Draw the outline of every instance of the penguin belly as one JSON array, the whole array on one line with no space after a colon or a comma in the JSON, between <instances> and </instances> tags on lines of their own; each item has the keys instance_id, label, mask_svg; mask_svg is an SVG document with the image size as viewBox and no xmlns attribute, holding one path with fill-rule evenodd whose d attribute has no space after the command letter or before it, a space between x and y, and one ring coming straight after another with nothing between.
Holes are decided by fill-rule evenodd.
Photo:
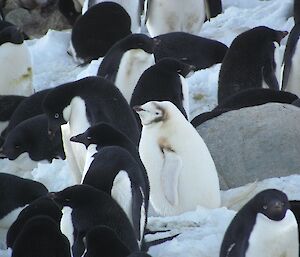
<instances>
[{"instance_id":1,"label":"penguin belly","mask_svg":"<svg viewBox=\"0 0 300 257\"><path fill-rule=\"evenodd\" d=\"M298 245L298 228L296 219L294 215L291 210L287 210L286 214L284 219L280 221L275 221L268 219L264 214L258 213L256 218L256 222L253 229L249 239L249 245L247 251L246 249L245 257L298 257L299 246Z\"/></svg>"},{"instance_id":2,"label":"penguin belly","mask_svg":"<svg viewBox=\"0 0 300 257\"><path fill-rule=\"evenodd\" d=\"M122 57L119 67L118 73L116 77L115 84L119 89L129 104L133 92L136 85L139 79L143 72L155 63L153 54L149 54L140 49L133 49L126 52Z\"/></svg>"},{"instance_id":3,"label":"penguin belly","mask_svg":"<svg viewBox=\"0 0 300 257\"><path fill-rule=\"evenodd\" d=\"M198 34L203 23L205 18L205 8L204 1L200 0L195 1L195 0L176 1L176 3L172 0L152 0L153 2L150 7L150 12L148 15L148 19L146 24L149 32L152 37L171 32L180 31L187 32L193 34Z\"/></svg>"},{"instance_id":4,"label":"penguin belly","mask_svg":"<svg viewBox=\"0 0 300 257\"><path fill-rule=\"evenodd\" d=\"M6 43L0 46L0 57L1 61L0 66L1 71L0 94L3 95L19 95L28 96L33 94L32 77L32 66L30 53L28 48L25 43L21 44L21 45L9 43Z\"/></svg>"}]
</instances>

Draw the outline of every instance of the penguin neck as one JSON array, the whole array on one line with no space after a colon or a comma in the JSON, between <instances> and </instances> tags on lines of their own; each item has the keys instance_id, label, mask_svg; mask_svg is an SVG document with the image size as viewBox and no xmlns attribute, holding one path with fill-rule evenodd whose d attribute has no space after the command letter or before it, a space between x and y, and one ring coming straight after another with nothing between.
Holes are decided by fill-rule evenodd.
<instances>
[{"instance_id":1,"label":"penguin neck","mask_svg":"<svg viewBox=\"0 0 300 257\"><path fill-rule=\"evenodd\" d=\"M86 175L86 174L88 171L90 166L94 159L94 154L96 154L99 150L97 145L95 144L90 144L87 149L87 152L86 159L84 167L82 177L81 182L82 184L84 179Z\"/></svg>"},{"instance_id":2,"label":"penguin neck","mask_svg":"<svg viewBox=\"0 0 300 257\"><path fill-rule=\"evenodd\" d=\"M72 135L76 135L82 133L87 130L90 126L90 122L88 121L86 109L86 104L83 98L79 96L74 96L76 97L73 97L69 105L65 107L63 113L64 119L68 122L69 122Z\"/></svg>"}]
</instances>

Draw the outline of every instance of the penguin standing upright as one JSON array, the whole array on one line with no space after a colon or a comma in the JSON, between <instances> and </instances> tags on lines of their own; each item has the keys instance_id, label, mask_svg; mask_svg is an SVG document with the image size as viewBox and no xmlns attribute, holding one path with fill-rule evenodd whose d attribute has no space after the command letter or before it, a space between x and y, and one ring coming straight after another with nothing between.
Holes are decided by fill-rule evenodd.
<instances>
[{"instance_id":1,"label":"penguin standing upright","mask_svg":"<svg viewBox=\"0 0 300 257\"><path fill-rule=\"evenodd\" d=\"M134 228L140 244L143 241L144 231L147 221L147 217L149 196L149 184L147 175L145 169L126 148L130 147L128 144L130 140L123 134L107 124L100 123L88 129L85 133L72 137L71 141L85 144L88 150L83 177L83 184L88 184L111 195L119 204L126 213Z\"/></svg>"},{"instance_id":2,"label":"penguin standing upright","mask_svg":"<svg viewBox=\"0 0 300 257\"><path fill-rule=\"evenodd\" d=\"M186 1L178 0L147 0L146 5L146 16L145 20L147 28L151 36L154 37L158 35L170 32L181 31L191 33L197 35L200 31L205 19L205 7L204 0L184 0Z\"/></svg>"},{"instance_id":3,"label":"penguin standing upright","mask_svg":"<svg viewBox=\"0 0 300 257\"><path fill-rule=\"evenodd\" d=\"M280 43L280 42L288 33L285 31L277 31L264 26L260 26L247 31L239 35L234 39L223 60L219 74L218 101L219 104L228 97L245 89L263 87L264 81L270 89L279 90L279 84L275 74L276 65L274 57L275 46L274 42Z\"/></svg>"},{"instance_id":4,"label":"penguin standing upright","mask_svg":"<svg viewBox=\"0 0 300 257\"><path fill-rule=\"evenodd\" d=\"M105 78L109 80L115 84L119 89L129 104L134 89L138 80L144 71L155 63L153 53L154 46L157 45L157 40L154 40L146 35L142 34L132 34L119 41L112 46L102 61L99 67L97 75Z\"/></svg>"},{"instance_id":5,"label":"penguin standing upright","mask_svg":"<svg viewBox=\"0 0 300 257\"><path fill-rule=\"evenodd\" d=\"M224 236L220 252L220 257L258 257L262 256L267 257L279 257L283 256L288 257L299 257L298 228L296 219L293 213L290 209L290 205L286 194L281 191L274 189L268 189L259 193L253 198L243 207L239 211L233 219L227 229Z\"/></svg>"},{"instance_id":6,"label":"penguin standing upright","mask_svg":"<svg viewBox=\"0 0 300 257\"><path fill-rule=\"evenodd\" d=\"M139 114L143 126L139 149L140 156L146 168L150 183L150 200L156 212L162 215L177 215L184 212L195 210L198 205L210 208L215 208L220 206L220 197L219 180L214 162L207 147L202 138L173 103L166 101L161 102L153 101L133 108Z\"/></svg>"}]
</instances>

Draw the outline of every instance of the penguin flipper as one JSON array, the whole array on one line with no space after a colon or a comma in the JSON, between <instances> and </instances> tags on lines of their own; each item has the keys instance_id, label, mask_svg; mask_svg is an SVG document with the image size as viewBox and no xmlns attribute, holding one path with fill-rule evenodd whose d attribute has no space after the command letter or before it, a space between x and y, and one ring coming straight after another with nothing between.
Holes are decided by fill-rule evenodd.
<instances>
[{"instance_id":1,"label":"penguin flipper","mask_svg":"<svg viewBox=\"0 0 300 257\"><path fill-rule=\"evenodd\" d=\"M166 198L171 205L177 205L178 203L178 189L179 177L180 171L182 167L182 161L180 157L173 151L171 149L163 148L164 160L164 161L161 173L161 180L164 194Z\"/></svg>"},{"instance_id":2,"label":"penguin flipper","mask_svg":"<svg viewBox=\"0 0 300 257\"><path fill-rule=\"evenodd\" d=\"M284 54L283 63L283 71L282 82L282 86L281 90L285 90L286 89L289 78L292 62L292 58L295 52L297 44L299 39L300 33L300 26L296 24L291 31L288 39Z\"/></svg>"},{"instance_id":3,"label":"penguin flipper","mask_svg":"<svg viewBox=\"0 0 300 257\"><path fill-rule=\"evenodd\" d=\"M275 46L273 44L273 48L272 51L269 52L263 67L263 77L266 83L269 87L270 89L279 90L279 84L275 74L276 66L275 62L274 57Z\"/></svg>"},{"instance_id":4,"label":"penguin flipper","mask_svg":"<svg viewBox=\"0 0 300 257\"><path fill-rule=\"evenodd\" d=\"M151 6L152 1L150 0L144 0L144 10L145 16L144 23L146 24L147 21L149 17L149 13Z\"/></svg>"},{"instance_id":5,"label":"penguin flipper","mask_svg":"<svg viewBox=\"0 0 300 257\"><path fill-rule=\"evenodd\" d=\"M140 187L133 187L132 190L132 221L135 233L136 233L136 237L140 242L143 236L141 233L141 229L144 230L144 228L141 228L142 223L145 224L145 220L143 220L141 219L145 217L145 210L144 207L143 195ZM142 215L142 211L144 214L144 215Z\"/></svg>"}]
</instances>

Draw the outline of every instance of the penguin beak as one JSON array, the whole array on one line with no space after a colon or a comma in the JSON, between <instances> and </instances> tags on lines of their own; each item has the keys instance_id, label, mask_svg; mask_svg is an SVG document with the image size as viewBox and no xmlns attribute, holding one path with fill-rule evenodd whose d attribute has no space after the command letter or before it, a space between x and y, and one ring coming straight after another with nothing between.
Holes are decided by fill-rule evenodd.
<instances>
[{"instance_id":1,"label":"penguin beak","mask_svg":"<svg viewBox=\"0 0 300 257\"><path fill-rule=\"evenodd\" d=\"M288 32L286 31L278 31L277 36L276 42L280 45L281 40L288 35Z\"/></svg>"},{"instance_id":2,"label":"penguin beak","mask_svg":"<svg viewBox=\"0 0 300 257\"><path fill-rule=\"evenodd\" d=\"M70 139L70 141L78 143L80 143L84 144L87 149L89 145L89 142L85 135L84 134L84 133L80 134L79 134L75 136L72 136Z\"/></svg>"},{"instance_id":3,"label":"penguin beak","mask_svg":"<svg viewBox=\"0 0 300 257\"><path fill-rule=\"evenodd\" d=\"M134 105L133 110L138 113L144 111L146 111L140 106L135 106Z\"/></svg>"}]
</instances>

